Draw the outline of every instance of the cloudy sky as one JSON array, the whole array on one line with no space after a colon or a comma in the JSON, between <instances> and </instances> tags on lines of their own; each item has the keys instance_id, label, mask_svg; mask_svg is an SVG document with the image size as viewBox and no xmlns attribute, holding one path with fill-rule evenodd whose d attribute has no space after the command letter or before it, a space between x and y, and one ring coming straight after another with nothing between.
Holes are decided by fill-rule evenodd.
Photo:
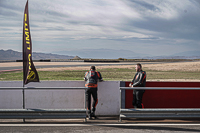
<instances>
[{"instance_id":1,"label":"cloudy sky","mask_svg":"<svg viewBox=\"0 0 200 133\"><path fill-rule=\"evenodd\" d=\"M29 12L30 26L32 41L33 52L58 53L64 53L69 54L75 52L74 54L81 56L81 52L89 50L94 52L88 52L88 56L92 57L95 51L106 51L108 55L112 55L112 52L124 51L126 53L135 53L140 56L146 55L151 56L172 55L177 53L186 52L200 51L200 0L54 0L29 0ZM22 40L23 16L26 0L0 0L0 49L12 49L18 51L22 51ZM97 58L105 58L99 54Z\"/></svg>"}]
</instances>

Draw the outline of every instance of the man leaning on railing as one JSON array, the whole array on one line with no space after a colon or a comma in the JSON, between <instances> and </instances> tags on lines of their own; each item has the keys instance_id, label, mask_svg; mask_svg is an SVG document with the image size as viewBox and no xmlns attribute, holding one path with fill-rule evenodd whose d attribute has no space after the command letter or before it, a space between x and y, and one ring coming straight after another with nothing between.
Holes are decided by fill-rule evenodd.
<instances>
[{"instance_id":1,"label":"man leaning on railing","mask_svg":"<svg viewBox=\"0 0 200 133\"><path fill-rule=\"evenodd\" d=\"M129 85L129 87L145 87L146 85L146 72L142 70L142 66L139 62L135 67L136 71L136 73L132 81ZM146 90L133 90L133 99L132 104L134 107L135 108L144 108L142 102L142 98L145 91Z\"/></svg>"},{"instance_id":2,"label":"man leaning on railing","mask_svg":"<svg viewBox=\"0 0 200 133\"><path fill-rule=\"evenodd\" d=\"M96 70L95 66L91 66L90 71L86 72L85 75L84 80L85 78L86 84L85 82L85 87L89 87L88 88L86 91L86 95L87 109L87 114L89 119L96 118L95 114L96 106L98 102L97 89L98 85L98 81L103 81L103 79L100 73L101 72L96 71ZM91 107L91 94L93 98L92 110Z\"/></svg>"}]
</instances>

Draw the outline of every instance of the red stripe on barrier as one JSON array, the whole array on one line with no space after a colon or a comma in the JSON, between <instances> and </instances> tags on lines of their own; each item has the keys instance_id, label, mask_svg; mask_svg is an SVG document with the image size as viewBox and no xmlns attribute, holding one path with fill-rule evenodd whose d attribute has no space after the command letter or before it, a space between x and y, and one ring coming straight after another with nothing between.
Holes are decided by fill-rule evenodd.
<instances>
[{"instance_id":1,"label":"red stripe on barrier","mask_svg":"<svg viewBox=\"0 0 200 133\"><path fill-rule=\"evenodd\" d=\"M145 108L200 108L200 103L199 105L200 97L200 90L146 90L143 96L143 100L142 101L144 105ZM200 82L146 82L146 87L200 87ZM126 90L125 105L126 108L133 108L132 104L133 96L133 90ZM128 87L130 82L126 82L126 87Z\"/></svg>"}]
</instances>

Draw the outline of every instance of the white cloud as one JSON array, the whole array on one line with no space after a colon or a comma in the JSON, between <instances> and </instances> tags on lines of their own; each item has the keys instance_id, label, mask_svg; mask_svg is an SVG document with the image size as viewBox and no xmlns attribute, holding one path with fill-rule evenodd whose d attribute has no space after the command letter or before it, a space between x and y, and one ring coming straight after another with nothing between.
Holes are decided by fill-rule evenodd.
<instances>
[{"instance_id":1,"label":"white cloud","mask_svg":"<svg viewBox=\"0 0 200 133\"><path fill-rule=\"evenodd\" d=\"M59 0L55 1L43 0L36 0L32 1L29 1L30 28L31 30L32 40L38 43L34 46L38 48L42 45L48 47L48 50L54 50L58 42L60 46L60 49L82 47L83 43L85 49L93 46L94 41L96 45L95 48L103 48L107 47L115 49L129 49L130 47L135 48L134 44L141 44L142 47L146 47L149 45L163 46L176 45L177 47L181 45L183 49L189 48L185 45L192 43L199 47L200 17L198 14L200 11L200 5L198 1L192 0L134 0L81 0L71 1ZM13 48L9 45L5 44L8 39L12 38L13 42L18 41L22 39L22 26L24 7L27 0L5 0L0 2L0 38L5 41L0 42L0 46L5 45L9 48ZM153 51L158 51L152 47L144 52L148 53L150 49ZM174 41L169 43L169 39Z\"/></svg>"}]
</instances>

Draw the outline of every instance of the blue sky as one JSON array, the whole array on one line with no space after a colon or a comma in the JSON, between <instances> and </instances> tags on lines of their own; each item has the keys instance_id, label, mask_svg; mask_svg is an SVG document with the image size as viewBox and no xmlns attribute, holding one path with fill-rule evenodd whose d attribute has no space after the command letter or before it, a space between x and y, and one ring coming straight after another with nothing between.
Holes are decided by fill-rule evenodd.
<instances>
[{"instance_id":1,"label":"blue sky","mask_svg":"<svg viewBox=\"0 0 200 133\"><path fill-rule=\"evenodd\" d=\"M153 56L172 55L178 53L190 51L200 51L200 0L58 0L54 1L46 0L29 0L29 15L33 52L55 53L66 54L72 54L82 56L81 52L86 51L88 56L92 57L96 50L100 50L107 51L107 56L112 55L112 51L123 51L126 53L133 53L139 56ZM23 16L26 0L0 0L0 49L12 49L18 51L22 51L22 40ZM96 58L105 58L99 54ZM90 55L87 49L93 51ZM129 57L136 56L134 55L130 55Z\"/></svg>"}]
</instances>

